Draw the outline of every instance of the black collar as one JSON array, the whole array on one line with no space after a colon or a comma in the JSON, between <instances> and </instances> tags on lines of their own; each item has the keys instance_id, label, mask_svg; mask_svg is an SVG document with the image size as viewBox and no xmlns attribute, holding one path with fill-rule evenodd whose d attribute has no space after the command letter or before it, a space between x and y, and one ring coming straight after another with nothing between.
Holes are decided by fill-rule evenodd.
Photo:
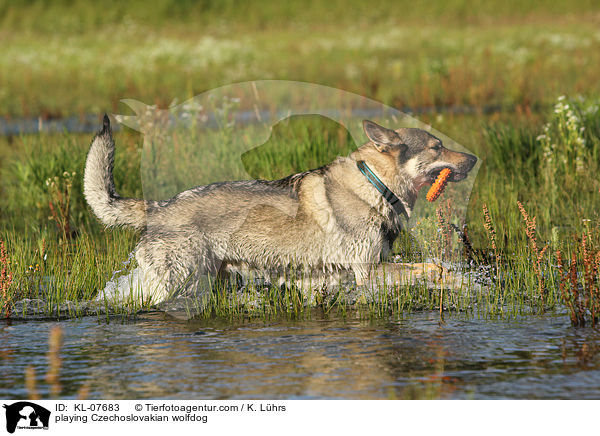
<instances>
[{"instance_id":1,"label":"black collar","mask_svg":"<svg viewBox=\"0 0 600 436\"><path fill-rule=\"evenodd\" d=\"M410 219L402 201L375 175L363 160L357 162L357 167L367 179L382 195L392 207L396 214L405 216L408 221Z\"/></svg>"}]
</instances>

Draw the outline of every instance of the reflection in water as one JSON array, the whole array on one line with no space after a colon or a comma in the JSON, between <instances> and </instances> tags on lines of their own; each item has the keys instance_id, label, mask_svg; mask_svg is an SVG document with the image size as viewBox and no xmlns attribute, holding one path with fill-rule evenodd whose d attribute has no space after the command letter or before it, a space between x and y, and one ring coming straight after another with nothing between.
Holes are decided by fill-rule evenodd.
<instances>
[{"instance_id":1,"label":"reflection in water","mask_svg":"<svg viewBox=\"0 0 600 436\"><path fill-rule=\"evenodd\" d=\"M47 372L48 334L53 325L62 325L64 333L60 379L63 397L74 398L85 381L90 381L90 398L175 398L179 399L306 398L600 398L600 362L598 358L600 331L590 328L572 329L567 317L530 317L517 321L474 320L453 314L441 325L435 313L423 313L392 321L325 320L258 322L231 325L222 321L185 322L165 318L162 314L150 314L135 322L100 324L93 318L56 323L34 322L0 326L0 398L26 398L24 375L26 366L32 365L38 375ZM43 397L49 396L49 388L40 377L38 388Z\"/></svg>"}]
</instances>

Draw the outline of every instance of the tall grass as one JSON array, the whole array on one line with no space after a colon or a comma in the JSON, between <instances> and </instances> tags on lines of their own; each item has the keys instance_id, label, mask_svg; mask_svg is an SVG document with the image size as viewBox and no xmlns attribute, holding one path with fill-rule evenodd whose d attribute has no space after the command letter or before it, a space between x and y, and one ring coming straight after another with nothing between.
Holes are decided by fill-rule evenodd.
<instances>
[{"instance_id":1,"label":"tall grass","mask_svg":"<svg viewBox=\"0 0 600 436\"><path fill-rule=\"evenodd\" d=\"M561 250L557 250L556 256L559 273L559 286L562 300L567 308L573 326L584 326L588 319L594 327L598 322L600 311L600 249L596 248L599 235L597 227L593 236L589 231L582 234L580 242L576 244L571 252L569 264L564 260ZM592 240L595 235L596 242Z\"/></svg>"},{"instance_id":2,"label":"tall grass","mask_svg":"<svg viewBox=\"0 0 600 436\"><path fill-rule=\"evenodd\" d=\"M6 261L3 266L11 280L4 281L0 304L8 315L14 311L15 304L19 303L21 314L27 316L27 305L36 312L50 316L79 316L86 313L86 307L79 305L94 297L97 291L104 288L106 282L111 278L112 272L120 268L123 261L135 245L136 236L131 232L118 230L112 231L110 235L104 232L95 234L81 232L74 240L65 240L52 228L37 232L33 231L18 232L5 228L0 230L0 239L6 248Z\"/></svg>"},{"instance_id":3,"label":"tall grass","mask_svg":"<svg viewBox=\"0 0 600 436\"><path fill-rule=\"evenodd\" d=\"M586 13L597 9L597 4L591 0L577 0L567 4L559 0L541 2L491 1L474 0L466 2L461 0L435 1L419 4L408 1L379 0L372 4L356 1L346 1L336 0L325 3L315 0L289 2L282 4L265 0L259 0L249 4L240 0L198 1L157 0L150 9L142 0L135 0L124 3L114 0L107 0L100 5L82 0L56 1L31 0L15 3L8 0L3 0L0 4L1 25L9 30L60 33L94 32L103 27L117 24L142 25L157 27L182 27L187 31L200 27L213 29L221 27L228 30L260 30L289 27L300 28L305 26L336 27L341 25L364 24L375 21L400 24L404 23L455 24L459 25L509 20L526 20L536 16L547 17Z\"/></svg>"},{"instance_id":4,"label":"tall grass","mask_svg":"<svg viewBox=\"0 0 600 436\"><path fill-rule=\"evenodd\" d=\"M597 222L600 217L598 207L600 183L594 175L600 170L600 129L599 125L600 109L598 100L560 99L547 116L545 123L513 126L509 124L489 124L484 127L483 147L472 144L485 162L474 188L468 219L469 223L477 222L479 213L485 203L494 217L498 236L497 243L501 251L512 252L523 244L525 235L514 230L520 229L523 218L520 211L506 206L516 204L519 200L536 218L536 226L542 240L549 242L554 250L559 240L567 240L571 235L580 233L588 222ZM483 226L471 226L470 236L476 245L485 247L487 238ZM577 123L574 130L569 124Z\"/></svg>"},{"instance_id":5,"label":"tall grass","mask_svg":"<svg viewBox=\"0 0 600 436\"><path fill-rule=\"evenodd\" d=\"M0 138L0 152L7 158L0 165L0 175L2 182L0 193L2 204L0 211L0 223L7 227L20 231L28 230L37 231L48 224L59 229L67 225L68 218L70 230L75 233L86 230L96 233L100 228L90 214L85 202L82 188L83 170L86 156L91 139L91 134L64 134L46 135L24 135L16 137ZM119 145L116 152L115 171L115 182L124 196L142 197L141 181L139 176L141 143L140 136L127 131L118 137Z\"/></svg>"},{"instance_id":6,"label":"tall grass","mask_svg":"<svg viewBox=\"0 0 600 436\"><path fill-rule=\"evenodd\" d=\"M274 3L264 0L259 2L217 1L185 2L162 0L157 7L147 8L141 1L97 3L81 1L0 3L1 36L0 55L0 115L50 118L104 112L121 113L120 98L130 98L166 107L176 98L181 102L209 89L235 82L262 79L280 79L313 82L351 91L400 108L471 107L481 110L508 108L529 112L544 109L558 93L598 93L599 44L596 31L598 4L590 0L570 2L465 1L395 2L384 0L377 5L356 1Z\"/></svg>"},{"instance_id":7,"label":"tall grass","mask_svg":"<svg viewBox=\"0 0 600 436\"><path fill-rule=\"evenodd\" d=\"M422 220L411 234L404 233L395 245L394 253L404 260L418 262L428 259L449 261L453 265L463 264L466 281L454 289L416 284L404 287L381 282L377 294L342 287L324 296L317 290L310 296L298 288L248 286L242 293L229 284L215 283L206 306L190 302L186 309L190 315L231 317L248 316L307 316L312 312L305 307L308 301L324 313L346 313L357 308L360 317L372 317L413 310L461 310L481 316L506 316L560 309L577 312L575 319L590 318L594 324L599 308L596 295L597 271L596 247L600 238L598 209L598 181L587 176L597 173L600 147L598 102L560 99L543 123L524 128L498 124L487 124L479 150L488 158L473 191L466 230L453 220L452 205L440 198L437 213ZM24 137L15 139L19 150L1 169L4 179L22 181L3 186L0 236L7 254L2 256L1 305L5 311L24 298L39 299L48 314L55 314L62 303L89 300L109 280L134 247L137 235L125 230L105 231L86 207L81 194L81 175L89 137L60 135L47 137ZM343 128L322 118L300 117L274 127L270 142L241 156L241 165L250 177L274 178L322 164L356 147ZM126 195L142 196L139 172L131 170L141 161L140 137L127 132L117 134L116 185ZM184 155L175 168L158 159L156 170L169 189L185 189L206 168L186 168L191 162L182 136L178 151ZM561 189L556 196L548 194L548 172ZM483 276L483 286L473 286L476 275ZM222 137L221 142L209 141L227 148L232 144ZM578 235L585 235L585 250L576 239ZM211 159L217 162L220 154L217 146ZM145 305L133 305L127 310L136 311ZM65 229L65 219L69 220L70 238ZM45 184L48 179L57 183L54 187ZM472 119L462 118L465 127ZM567 266L565 259L577 259ZM83 313L75 307L72 314Z\"/></svg>"}]
</instances>

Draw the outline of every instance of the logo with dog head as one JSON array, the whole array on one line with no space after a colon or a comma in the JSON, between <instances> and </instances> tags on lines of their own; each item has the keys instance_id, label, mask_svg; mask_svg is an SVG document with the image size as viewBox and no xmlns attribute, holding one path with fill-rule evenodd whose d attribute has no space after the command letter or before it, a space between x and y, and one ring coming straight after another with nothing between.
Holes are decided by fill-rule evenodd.
<instances>
[{"instance_id":1,"label":"logo with dog head","mask_svg":"<svg viewBox=\"0 0 600 436\"><path fill-rule=\"evenodd\" d=\"M149 302L183 317L208 310L222 292L244 298L250 306L260 305L261 291L273 287L300 293L309 305L317 304L317 295L334 295L341 287L353 302L378 287L377 283L412 284L417 274L410 265L382 265L401 236L405 241L393 253L412 252L420 242L424 252L414 256L422 276L436 286L442 278L443 266L420 261L450 255L455 230L459 238L479 160L454 141L401 111L355 94L319 85L282 81L243 82L215 89L164 110L132 100L123 100L136 114L115 116L117 121L144 134L144 145L141 151L141 175L143 198L125 198L118 195L113 176L115 144L108 115L89 149L84 178L84 194L95 215L107 226L129 226L141 231L141 239L134 253L138 267L108 283L97 299L112 304ZM436 194L427 201L418 201L419 192L432 185ZM445 189L445 209L437 208L432 202ZM444 226L444 241L434 218ZM433 251L431 241L445 242ZM443 169L446 177L437 181Z\"/></svg>"},{"instance_id":2,"label":"logo with dog head","mask_svg":"<svg viewBox=\"0 0 600 436\"><path fill-rule=\"evenodd\" d=\"M6 428L9 433L14 433L16 429L48 429L50 416L51 412L43 407L31 402L23 401L4 406L6 415Z\"/></svg>"}]
</instances>

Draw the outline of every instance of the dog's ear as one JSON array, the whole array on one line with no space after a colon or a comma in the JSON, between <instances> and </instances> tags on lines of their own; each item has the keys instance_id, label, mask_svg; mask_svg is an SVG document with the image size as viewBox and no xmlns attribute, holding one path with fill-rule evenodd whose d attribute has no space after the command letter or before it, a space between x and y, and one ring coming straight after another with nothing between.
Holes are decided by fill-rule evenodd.
<instances>
[{"instance_id":1,"label":"dog's ear","mask_svg":"<svg viewBox=\"0 0 600 436\"><path fill-rule=\"evenodd\" d=\"M368 138L374 144L378 151L382 152L385 151L389 151L392 146L401 146L401 140L398 134L394 130L388 129L369 120L363 120L363 128Z\"/></svg>"}]
</instances>

